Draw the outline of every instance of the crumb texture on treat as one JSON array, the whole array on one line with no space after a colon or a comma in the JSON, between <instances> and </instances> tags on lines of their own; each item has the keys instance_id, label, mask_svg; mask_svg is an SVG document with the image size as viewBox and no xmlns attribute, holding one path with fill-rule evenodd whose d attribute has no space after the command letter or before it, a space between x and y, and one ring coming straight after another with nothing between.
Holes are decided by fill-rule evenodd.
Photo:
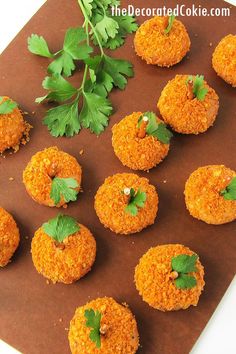
<instances>
[{"instance_id":1,"label":"crumb texture on treat","mask_svg":"<svg viewBox=\"0 0 236 354\"><path fill-rule=\"evenodd\" d=\"M197 306L199 299L205 283L203 278L204 276L204 269L199 260L198 259L196 265L197 271L189 274L194 276L197 281L197 285L190 289L178 289L175 285L173 279L171 279L172 268L171 263L172 258L182 254L190 255L195 254L189 248L179 244L170 244L168 245L163 245L151 248L143 255L135 269L135 281L136 287L140 295L146 303L147 302L153 308L163 311L173 311L187 308L192 305Z\"/></svg>"},{"instance_id":2,"label":"crumb texture on treat","mask_svg":"<svg viewBox=\"0 0 236 354\"><path fill-rule=\"evenodd\" d=\"M52 182L54 177L65 178L73 178L77 181L79 186L77 189L78 191L80 188L82 176L82 171L81 167L76 159L72 156L60 150L56 147L51 147L37 153L33 156L25 169L23 173L23 181L25 185L27 191L32 198L33 199L40 204L52 207L56 205L50 197ZM59 204L55 206L59 207L66 204L62 196Z\"/></svg>"},{"instance_id":3,"label":"crumb texture on treat","mask_svg":"<svg viewBox=\"0 0 236 354\"><path fill-rule=\"evenodd\" d=\"M150 184L148 178L142 178L135 174L123 173L121 174L117 174L107 178L102 186L99 188L95 197L95 209L101 223L107 228L118 234L127 234L136 233L148 226L154 224L158 209L158 195L154 186ZM138 208L138 214L135 216L130 215L125 209L127 205L127 197L122 192L126 188L132 188L137 192L140 188L141 192L146 192L146 200L143 208Z\"/></svg>"},{"instance_id":4,"label":"crumb texture on treat","mask_svg":"<svg viewBox=\"0 0 236 354\"><path fill-rule=\"evenodd\" d=\"M219 107L219 98L214 89L212 89L204 80L204 86L208 91L203 101L198 100L197 98L189 99L188 96L188 87L187 83L188 75L177 75L174 79L170 80L163 90L158 102L158 107L165 123L170 125L176 132L184 134L197 134L205 132L209 127L213 125L217 115Z\"/></svg>"},{"instance_id":5,"label":"crumb texture on treat","mask_svg":"<svg viewBox=\"0 0 236 354\"><path fill-rule=\"evenodd\" d=\"M221 40L215 49L212 59L212 64L214 69L218 75L219 76L228 83L232 85L234 87L236 87L236 35L229 34Z\"/></svg>"},{"instance_id":6,"label":"crumb texture on treat","mask_svg":"<svg viewBox=\"0 0 236 354\"><path fill-rule=\"evenodd\" d=\"M17 106L11 113L5 114L0 114L0 153L2 153L6 150L13 149L15 152L19 150L20 143L25 144L29 141L29 131L31 127L28 123L24 121L23 115ZM10 97L4 96L3 101L9 100Z\"/></svg>"},{"instance_id":7,"label":"crumb texture on treat","mask_svg":"<svg viewBox=\"0 0 236 354\"><path fill-rule=\"evenodd\" d=\"M8 212L1 207L0 208L0 267L3 267L8 264L19 244L20 238L19 230L14 219L13 218Z\"/></svg>"},{"instance_id":8,"label":"crumb texture on treat","mask_svg":"<svg viewBox=\"0 0 236 354\"><path fill-rule=\"evenodd\" d=\"M68 337L72 354L135 354L139 346L139 335L136 321L134 316L127 306L120 305L112 298L105 297L103 298L99 298L88 303L84 306L78 307L70 323L70 328ZM105 325L106 331L105 335L101 335L101 348L96 348L95 344L89 337L91 329L86 326L86 319L84 315L86 309L92 309L101 313L101 327Z\"/></svg>"},{"instance_id":9,"label":"crumb texture on treat","mask_svg":"<svg viewBox=\"0 0 236 354\"><path fill-rule=\"evenodd\" d=\"M90 231L84 226L80 224L80 230L74 234L69 236L58 246L53 239L43 231L42 227L37 230L32 240L31 249L33 263L38 272L50 280L54 283L59 282L69 284L78 280L91 270L91 268L95 260L96 254L96 242Z\"/></svg>"},{"instance_id":10,"label":"crumb texture on treat","mask_svg":"<svg viewBox=\"0 0 236 354\"><path fill-rule=\"evenodd\" d=\"M113 134L112 139L112 143L116 156L121 160L122 164L134 170L148 170L154 167L158 164L167 156L169 149L169 144L164 144L157 139L153 136L147 135L143 138L138 138L138 127L137 127L140 116L142 116L142 112L135 112L128 116L127 116L118 123L113 126L112 130Z\"/></svg>"},{"instance_id":11,"label":"crumb texture on treat","mask_svg":"<svg viewBox=\"0 0 236 354\"><path fill-rule=\"evenodd\" d=\"M192 216L209 224L214 224L216 225L230 222L236 219L236 201L227 200L221 195L221 191L225 189L236 175L236 173L223 165L210 165L199 168L191 174L185 185L185 198L186 206Z\"/></svg>"},{"instance_id":12,"label":"crumb texture on treat","mask_svg":"<svg viewBox=\"0 0 236 354\"><path fill-rule=\"evenodd\" d=\"M143 23L136 32L134 41L135 49L136 53L149 64L158 65L164 67L169 67L176 64L180 62L190 49L191 42L189 36L185 27L181 21L175 19L171 30L167 36L164 32L166 25L166 18L157 16Z\"/></svg>"}]
</instances>

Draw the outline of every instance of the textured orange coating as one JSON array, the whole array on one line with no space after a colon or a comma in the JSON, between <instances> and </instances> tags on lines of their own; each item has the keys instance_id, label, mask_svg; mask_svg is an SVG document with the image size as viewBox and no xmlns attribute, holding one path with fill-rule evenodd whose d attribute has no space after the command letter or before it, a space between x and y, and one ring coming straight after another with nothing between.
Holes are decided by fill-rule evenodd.
<instances>
[{"instance_id":1,"label":"textured orange coating","mask_svg":"<svg viewBox=\"0 0 236 354\"><path fill-rule=\"evenodd\" d=\"M96 242L90 231L83 225L80 224L80 230L74 234L69 236L62 241L59 248L55 241L55 240L49 236L43 231L42 227L37 230L32 240L31 249L33 263L38 272L50 280L54 283L59 282L70 284L78 280L91 270L91 268L95 260L96 252Z\"/></svg>"},{"instance_id":2,"label":"textured orange coating","mask_svg":"<svg viewBox=\"0 0 236 354\"><path fill-rule=\"evenodd\" d=\"M0 114L0 154L6 150L11 148L16 151L19 149L19 146L24 136L28 134L30 127L30 125L24 121L22 114L17 106L11 113L7 114ZM2 101L6 101L10 97L4 96ZM28 139L28 137L25 138Z\"/></svg>"},{"instance_id":3,"label":"textured orange coating","mask_svg":"<svg viewBox=\"0 0 236 354\"><path fill-rule=\"evenodd\" d=\"M27 191L32 198L33 199L40 204L46 205L47 206L54 207L55 205L53 201L50 197L50 193L52 184L53 177L66 178L74 178L78 182L79 186L81 185L82 171L81 167L77 161L74 157L60 150L56 147L51 147L37 153L33 156L25 169L23 173L23 181L25 185ZM60 203L55 206L59 207L66 204L62 197ZM78 186L78 191L80 188Z\"/></svg>"},{"instance_id":4,"label":"textured orange coating","mask_svg":"<svg viewBox=\"0 0 236 354\"><path fill-rule=\"evenodd\" d=\"M142 112L135 112L128 116L127 116L118 123L113 126L112 130L113 134L112 139L112 143L116 156L121 160L122 164L134 170L148 170L154 167L158 164L167 156L169 149L169 144L164 144L157 139L153 136L147 135L143 138L139 138L138 135L139 130L137 126L138 124L138 120L142 114Z\"/></svg>"},{"instance_id":5,"label":"textured orange coating","mask_svg":"<svg viewBox=\"0 0 236 354\"><path fill-rule=\"evenodd\" d=\"M225 200L223 196L219 193L227 187L236 173L223 165L208 165L210 166L201 167L192 173L186 183L185 188L185 200L187 208L192 216L209 224L214 224L216 225L230 222L236 219L236 201Z\"/></svg>"},{"instance_id":6,"label":"textured orange coating","mask_svg":"<svg viewBox=\"0 0 236 354\"><path fill-rule=\"evenodd\" d=\"M154 186L150 184L148 178L142 178L135 174L121 173L123 174L116 174L106 179L103 185L99 188L95 197L95 209L101 223L107 228L118 234L123 234L125 235L139 232L146 227L154 223L158 209L158 195ZM133 216L125 211L127 204L127 196L121 193L126 188L133 188L137 192L139 188L141 191L146 193L146 201L144 207L138 209L138 215Z\"/></svg>"},{"instance_id":7,"label":"textured orange coating","mask_svg":"<svg viewBox=\"0 0 236 354\"><path fill-rule=\"evenodd\" d=\"M166 17L159 17L157 16L153 18L144 22L139 28L136 33L134 41L135 49L136 53L149 64L157 65L163 67L169 67L174 65L180 62L190 49L191 42L188 34L185 27L181 21L175 19L171 30L168 35L163 32L166 28Z\"/></svg>"},{"instance_id":8,"label":"textured orange coating","mask_svg":"<svg viewBox=\"0 0 236 354\"><path fill-rule=\"evenodd\" d=\"M204 277L204 269L199 260L198 259L196 265L197 271L189 274L194 276L197 281L197 285L190 289L178 289L171 278L172 269L171 262L172 258L182 254L190 255L195 254L189 248L179 244L169 244L167 245L163 245L151 248L143 255L135 269L135 281L136 287L143 300L149 304L152 307L161 311L173 311L187 308L192 305L197 306L200 296L205 284L203 277Z\"/></svg>"},{"instance_id":9,"label":"textured orange coating","mask_svg":"<svg viewBox=\"0 0 236 354\"><path fill-rule=\"evenodd\" d=\"M111 298L105 297L103 298L98 298L88 303L84 306L77 308L75 314L70 323L70 328L68 337L72 354L135 354L138 349L139 343L139 335L136 321L134 316L126 305L121 305ZM101 327L103 326L107 329L105 335L101 335L101 348L96 348L94 341L93 343L89 337L91 329L86 326L86 320L84 313L86 309L92 309L101 313Z\"/></svg>"},{"instance_id":10,"label":"textured orange coating","mask_svg":"<svg viewBox=\"0 0 236 354\"><path fill-rule=\"evenodd\" d=\"M206 131L209 127L213 125L217 115L219 107L219 98L215 91L204 81L204 87L208 89L208 93L206 94L205 98L202 102L196 98L192 99L188 98L188 85L185 83L190 75L176 75L176 77L170 81L168 83L162 92L158 102L158 107L165 123L169 124L175 131L184 134L198 134Z\"/></svg>"},{"instance_id":11,"label":"textured orange coating","mask_svg":"<svg viewBox=\"0 0 236 354\"><path fill-rule=\"evenodd\" d=\"M8 264L19 244L20 239L19 230L14 219L13 218L9 213L2 208L0 206L0 267L2 267Z\"/></svg>"},{"instance_id":12,"label":"textured orange coating","mask_svg":"<svg viewBox=\"0 0 236 354\"><path fill-rule=\"evenodd\" d=\"M236 35L229 34L220 41L215 50L213 54L212 60L212 64L214 69L219 76L228 83L232 85L234 87L236 87Z\"/></svg>"}]
</instances>

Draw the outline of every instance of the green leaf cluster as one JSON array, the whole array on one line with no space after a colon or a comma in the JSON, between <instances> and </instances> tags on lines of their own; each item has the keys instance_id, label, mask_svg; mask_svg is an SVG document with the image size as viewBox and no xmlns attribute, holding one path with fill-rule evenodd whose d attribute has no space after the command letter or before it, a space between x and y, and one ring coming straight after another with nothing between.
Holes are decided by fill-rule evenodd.
<instances>
[{"instance_id":1,"label":"green leaf cluster","mask_svg":"<svg viewBox=\"0 0 236 354\"><path fill-rule=\"evenodd\" d=\"M99 40L104 48L108 48L113 50L123 45L127 35L134 32L139 28L134 17L127 15L116 16L112 16L111 8L120 5L120 1L114 0L95 0L89 2L86 8L87 13L94 27L97 32ZM97 45L98 41L95 35L93 33L92 38L95 45ZM82 1L84 4L88 1Z\"/></svg>"},{"instance_id":2,"label":"green leaf cluster","mask_svg":"<svg viewBox=\"0 0 236 354\"><path fill-rule=\"evenodd\" d=\"M91 132L99 135L107 127L113 108L108 96L114 87L124 90L127 84L127 78L134 76L132 64L125 60L113 58L105 54L103 48L110 48L114 49L120 45L122 45L127 34L136 30L137 26L134 18L128 16L115 18L111 17L111 7L121 3L115 0L78 0L79 5L84 17L84 27L70 28L66 31L63 48L55 53L51 52L45 39L41 36L33 34L28 39L28 48L30 52L53 60L48 67L49 76L44 79L42 85L44 89L48 91L46 95L36 99L37 104L45 101L54 102L61 104L48 110L42 124L47 126L52 136L56 137L63 136L71 137L79 133L82 127L90 129ZM71 76L76 67L76 61L81 60L84 65L84 73L81 85L78 89L65 78ZM90 40L99 45L100 55L93 55L93 49L90 45Z\"/></svg>"},{"instance_id":3,"label":"green leaf cluster","mask_svg":"<svg viewBox=\"0 0 236 354\"><path fill-rule=\"evenodd\" d=\"M169 144L171 139L173 136L172 132L167 128L166 124L162 122L158 122L156 115L152 112L146 112L139 118L138 123L138 127L140 127L142 121L144 116L148 118L148 124L146 130L146 134L151 135L155 137L161 142L164 144Z\"/></svg>"},{"instance_id":4,"label":"green leaf cluster","mask_svg":"<svg viewBox=\"0 0 236 354\"><path fill-rule=\"evenodd\" d=\"M125 209L125 211L133 216L136 216L138 213L138 208L143 208L145 204L146 200L146 193L141 191L139 188L137 192L135 192L134 188L131 188L130 191L130 196L129 202Z\"/></svg>"},{"instance_id":5,"label":"green leaf cluster","mask_svg":"<svg viewBox=\"0 0 236 354\"><path fill-rule=\"evenodd\" d=\"M58 216L50 220L42 225L43 230L45 233L56 241L60 243L62 243L65 238L79 231L80 227L76 220L72 217L60 214L58 214Z\"/></svg>"},{"instance_id":6,"label":"green leaf cluster","mask_svg":"<svg viewBox=\"0 0 236 354\"><path fill-rule=\"evenodd\" d=\"M199 101L203 101L205 99L207 92L208 94L208 89L204 87L204 76L202 75L196 75L195 77L191 76L189 76L187 80L187 85L189 82L193 82L193 91L194 97L196 97Z\"/></svg>"},{"instance_id":7,"label":"green leaf cluster","mask_svg":"<svg viewBox=\"0 0 236 354\"><path fill-rule=\"evenodd\" d=\"M196 267L196 263L199 257L195 254L190 256L188 255L183 254L172 258L171 262L172 268L172 270L177 272L178 273L178 277L174 280L175 284L176 287L180 289L190 289L196 286L197 284L196 278L194 276L187 274L190 273L195 272L197 271Z\"/></svg>"},{"instance_id":8,"label":"green leaf cluster","mask_svg":"<svg viewBox=\"0 0 236 354\"><path fill-rule=\"evenodd\" d=\"M98 310L94 311L93 309L86 309L84 315L86 319L86 327L92 328L91 329L89 336L89 337L93 343L94 342L97 348L101 348L101 336L100 332L101 320L101 314Z\"/></svg>"},{"instance_id":9,"label":"green leaf cluster","mask_svg":"<svg viewBox=\"0 0 236 354\"><path fill-rule=\"evenodd\" d=\"M225 200L229 200L231 201L236 200L236 177L234 177L226 188L219 193L224 197Z\"/></svg>"},{"instance_id":10,"label":"green leaf cluster","mask_svg":"<svg viewBox=\"0 0 236 354\"><path fill-rule=\"evenodd\" d=\"M71 178L63 178L55 177L52 182L51 190L50 195L50 197L54 202L56 206L60 201L62 196L64 200L67 203L71 201L76 201L78 192L78 191L74 189L79 187L78 183L75 179Z\"/></svg>"},{"instance_id":11,"label":"green leaf cluster","mask_svg":"<svg viewBox=\"0 0 236 354\"><path fill-rule=\"evenodd\" d=\"M3 102L3 98L4 97L0 96L0 114L7 114L12 113L15 108L17 107L17 103L11 100L12 99L8 99L4 101Z\"/></svg>"}]
</instances>

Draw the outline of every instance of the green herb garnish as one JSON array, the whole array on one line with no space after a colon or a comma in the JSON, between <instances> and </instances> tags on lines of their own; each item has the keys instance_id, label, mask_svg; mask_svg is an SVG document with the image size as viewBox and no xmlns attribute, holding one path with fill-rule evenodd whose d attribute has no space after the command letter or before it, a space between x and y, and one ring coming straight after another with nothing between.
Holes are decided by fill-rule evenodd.
<instances>
[{"instance_id":1,"label":"green herb garnish","mask_svg":"<svg viewBox=\"0 0 236 354\"><path fill-rule=\"evenodd\" d=\"M187 81L187 85L192 82L193 84L193 94L198 100L202 101L204 100L207 93L208 93L208 89L204 87L204 76L202 75L196 75L195 77L191 76L188 77Z\"/></svg>"},{"instance_id":2,"label":"green herb garnish","mask_svg":"<svg viewBox=\"0 0 236 354\"><path fill-rule=\"evenodd\" d=\"M96 310L95 312L93 309L86 309L84 315L87 320L86 323L86 327L92 328L91 329L89 337L90 338L92 342L94 342L97 348L101 348L101 336L100 332L101 320L101 316L102 316L100 312Z\"/></svg>"},{"instance_id":3,"label":"green herb garnish","mask_svg":"<svg viewBox=\"0 0 236 354\"><path fill-rule=\"evenodd\" d=\"M0 102L1 100L0 107L0 114L7 114L12 113L15 108L17 107L17 103L12 101L13 100L8 99L4 101L3 102L4 97L0 96Z\"/></svg>"},{"instance_id":4,"label":"green herb garnish","mask_svg":"<svg viewBox=\"0 0 236 354\"><path fill-rule=\"evenodd\" d=\"M236 177L234 177L226 188L219 193L225 198L223 199L230 200L236 200Z\"/></svg>"},{"instance_id":5,"label":"green herb garnish","mask_svg":"<svg viewBox=\"0 0 236 354\"><path fill-rule=\"evenodd\" d=\"M60 214L58 214L58 216L50 220L42 225L43 231L49 236L59 243L62 243L65 238L79 231L80 227L76 220L72 217Z\"/></svg>"},{"instance_id":6,"label":"green herb garnish","mask_svg":"<svg viewBox=\"0 0 236 354\"><path fill-rule=\"evenodd\" d=\"M173 136L172 132L168 129L165 123L159 122L157 120L155 113L151 112L146 112L139 118L138 123L138 127L140 127L143 117L147 117L148 119L148 124L146 128L146 134L151 135L155 137L161 142L165 144L169 144L171 139Z\"/></svg>"},{"instance_id":7,"label":"green herb garnish","mask_svg":"<svg viewBox=\"0 0 236 354\"><path fill-rule=\"evenodd\" d=\"M174 281L177 288L182 289L189 289L195 287L197 284L196 278L194 276L188 275L188 273L195 272L197 271L196 267L196 263L198 259L198 256L194 254L195 255L188 256L190 255L184 255L184 254L172 258L171 262L172 268L172 270L178 273L177 277Z\"/></svg>"},{"instance_id":8,"label":"green herb garnish","mask_svg":"<svg viewBox=\"0 0 236 354\"><path fill-rule=\"evenodd\" d=\"M135 190L132 188L125 188L125 189L122 193L128 196L129 198L128 204L125 209L125 211L133 216L136 216L138 213L138 208L143 208L146 201L146 193L141 191L140 188L136 193Z\"/></svg>"},{"instance_id":9,"label":"green herb garnish","mask_svg":"<svg viewBox=\"0 0 236 354\"><path fill-rule=\"evenodd\" d=\"M172 15L170 17L169 15L168 24L168 25L164 32L165 34L169 34L169 33L171 30L176 16Z\"/></svg>"},{"instance_id":10,"label":"green herb garnish","mask_svg":"<svg viewBox=\"0 0 236 354\"><path fill-rule=\"evenodd\" d=\"M74 189L79 187L78 183L75 179L71 178L63 178L55 177L52 182L51 190L50 195L50 197L54 202L56 206L60 201L62 196L64 200L67 203L71 201L76 201L78 192L78 191Z\"/></svg>"},{"instance_id":11,"label":"green herb garnish","mask_svg":"<svg viewBox=\"0 0 236 354\"><path fill-rule=\"evenodd\" d=\"M113 109L112 105L108 98L109 93L115 86L123 90L127 84L127 78L134 75L132 64L126 60L116 59L109 56L104 53L104 48L108 48L115 49L124 43L124 39L128 33L134 32L137 28L134 18L129 16L112 17L111 12L111 7L121 4L116 0L77 0L84 17L84 22L83 27L71 28L67 30L64 41L63 48L55 53L51 52L44 38L34 34L28 38L28 48L32 53L53 59L48 68L51 77L46 77L43 83L43 88L49 91L45 96L37 98L35 102L40 103L46 100L58 102L63 104L48 110L42 124L47 126L52 136L72 136L80 132L82 127L90 129L91 133L100 134L108 124L109 117L112 113ZM67 77L71 75L76 68L75 62L79 60L83 61L84 67L84 74L80 87L75 87L65 79L62 75ZM92 55L93 50L90 44L91 40L99 47L100 55Z\"/></svg>"}]
</instances>

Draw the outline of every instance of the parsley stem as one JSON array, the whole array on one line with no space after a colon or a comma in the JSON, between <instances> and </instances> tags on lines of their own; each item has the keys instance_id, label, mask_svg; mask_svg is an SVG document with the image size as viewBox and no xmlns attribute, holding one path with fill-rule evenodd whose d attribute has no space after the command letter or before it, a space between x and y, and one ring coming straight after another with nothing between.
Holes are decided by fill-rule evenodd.
<instances>
[{"instance_id":1,"label":"parsley stem","mask_svg":"<svg viewBox=\"0 0 236 354\"><path fill-rule=\"evenodd\" d=\"M88 23L90 26L94 35L95 36L99 46L101 53L102 56L104 56L104 53L103 48L98 35L96 30L89 18L87 14L83 4L81 0L78 0L78 2L82 12L85 19Z\"/></svg>"}]
</instances>

